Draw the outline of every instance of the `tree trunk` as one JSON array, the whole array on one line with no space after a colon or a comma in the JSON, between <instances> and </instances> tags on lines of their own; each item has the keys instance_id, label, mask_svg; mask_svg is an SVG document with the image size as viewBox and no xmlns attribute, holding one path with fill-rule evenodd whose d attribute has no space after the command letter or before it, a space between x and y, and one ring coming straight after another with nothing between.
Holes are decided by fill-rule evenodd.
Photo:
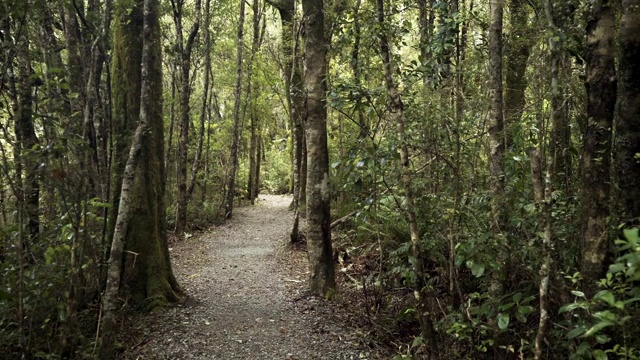
<instances>
[{"instance_id":1,"label":"tree trunk","mask_svg":"<svg viewBox=\"0 0 640 360\"><path fill-rule=\"evenodd\" d=\"M323 296L330 296L335 288L334 265L332 255L331 233L330 226L330 198L329 167L326 120L327 116L326 101L327 50L328 46L325 36L325 29L323 8L324 0L302 0L305 28L305 73L304 82L306 97L306 111L307 169L307 245L310 270L310 278L309 285L312 293Z\"/></svg>"},{"instance_id":2,"label":"tree trunk","mask_svg":"<svg viewBox=\"0 0 640 360\"><path fill-rule=\"evenodd\" d=\"M620 21L620 49L619 72L618 115L616 126L616 165L619 190L621 194L621 208L623 216L621 220L637 226L640 221L640 167L637 156L640 152L640 64L638 60L640 56L640 0L622 0L622 13Z\"/></svg>"},{"instance_id":3,"label":"tree trunk","mask_svg":"<svg viewBox=\"0 0 640 360\"><path fill-rule=\"evenodd\" d=\"M114 117L115 140L117 144L113 169L115 176L111 222L117 220L121 185L130 142L130 135L138 124L140 116L144 115L147 126L142 142L141 159L136 170L134 182L130 197L132 206L126 240L126 255L123 261L124 274L122 278L129 292L131 304L150 309L171 302L182 301L183 294L172 273L168 249L166 227L164 146L162 107L162 73L159 17L156 0L145 0L144 32L143 31L142 1L138 1L132 8L128 9L121 4L117 4L114 39L113 71ZM142 54L143 45L148 54L144 59L146 74L141 74ZM142 79L145 83L145 93L141 91ZM115 223L111 225L111 235L116 230Z\"/></svg>"},{"instance_id":4,"label":"tree trunk","mask_svg":"<svg viewBox=\"0 0 640 360\"><path fill-rule=\"evenodd\" d=\"M299 241L299 215L301 203L305 202L305 191L306 181L305 170L302 165L305 157L303 115L304 110L303 83L301 71L297 28L294 21L295 9L295 0L266 0L279 11L282 27L282 44L283 72L287 94L287 104L289 109L291 129L292 157L292 184L293 200L290 208L294 211L294 221L290 236L293 243Z\"/></svg>"},{"instance_id":5,"label":"tree trunk","mask_svg":"<svg viewBox=\"0 0 640 360\"><path fill-rule=\"evenodd\" d=\"M263 31L260 30L260 23L264 13L260 9L260 1L254 0L253 5L253 19L252 26L253 32L251 54L249 61L247 75L248 81L245 108L247 104L250 106L250 122L249 177L247 185L247 197L253 205L258 194L258 190L256 181L259 176L257 164L260 160L258 156L259 123L259 119L256 113L257 111L256 97L254 93L257 92L253 88L253 74L255 57L260 48ZM267 22L263 22L263 30L266 23Z\"/></svg>"},{"instance_id":6,"label":"tree trunk","mask_svg":"<svg viewBox=\"0 0 640 360\"><path fill-rule=\"evenodd\" d=\"M133 25L142 31L142 50L140 62L131 62L120 64L136 67L140 64L140 83L132 90L134 96L138 93L139 108L138 125L133 138L124 170L119 197L118 210L109 260L107 284L103 298L103 316L100 341L100 359L111 359L115 356L113 347L117 311L120 306L118 298L122 276L125 246L131 252L137 252L140 258L131 272L133 276L125 279L136 300L150 301L156 306L168 301L176 301L182 297L182 293L173 276L169 260L164 220L165 212L163 200L164 192L163 142L162 99L162 89L159 16L157 0L144 0L142 19L139 19L140 3L136 4L130 16L120 13L118 19L121 23L115 35L123 35L123 26ZM144 157L144 164L138 167L139 159ZM115 47L126 51L127 47ZM123 90L114 85L114 90ZM125 57L133 54L120 54ZM137 225L144 229L136 229Z\"/></svg>"},{"instance_id":7,"label":"tree trunk","mask_svg":"<svg viewBox=\"0 0 640 360\"><path fill-rule=\"evenodd\" d=\"M235 88L234 111L234 119L232 133L232 139L230 155L231 165L229 172L226 197L224 201L224 218L228 219L232 217L233 206L235 194L235 181L238 165L240 133L241 104L243 69L244 32L245 8L245 1L241 1L240 4L238 28L237 29L237 41L236 82Z\"/></svg>"},{"instance_id":8,"label":"tree trunk","mask_svg":"<svg viewBox=\"0 0 640 360\"><path fill-rule=\"evenodd\" d=\"M542 262L539 272L540 277L539 292L539 303L540 315L538 328L535 341L535 359L539 360L547 357L543 355L545 338L548 332L548 324L550 320L549 296L550 276L553 264L552 260L555 249L553 230L552 215L553 205L552 196L554 183L556 179L555 167L557 154L560 149L557 128L561 122L560 118L564 115L562 111L562 95L559 84L559 71L561 56L556 38L560 36L553 16L553 10L551 0L545 0L544 4L546 17L548 24L549 38L548 38L551 66L551 83L550 88L551 92L550 113L550 133L552 134L547 151L546 171L544 178L544 192L537 189L533 191L537 195L536 202L541 208L541 225L543 229L542 244ZM538 157L542 151L542 141L539 139L536 153ZM545 198L539 197L542 192ZM539 179L539 174L533 174ZM540 163L540 159L534 159Z\"/></svg>"},{"instance_id":9,"label":"tree trunk","mask_svg":"<svg viewBox=\"0 0 640 360\"><path fill-rule=\"evenodd\" d=\"M528 5L525 0L511 0L509 4L510 22L512 27L511 40L508 47L507 52L505 75L504 113L505 119L505 150L511 150L513 143L513 136L516 131L516 127L522 116L525 105L525 92L527 85L527 81L525 75L532 42L534 38L531 29L528 25Z\"/></svg>"},{"instance_id":10,"label":"tree trunk","mask_svg":"<svg viewBox=\"0 0 640 360\"><path fill-rule=\"evenodd\" d=\"M204 64L205 74L202 102L199 121L200 121L200 125L198 142L198 146L192 168L191 175L187 191L187 202L191 199L196 183L197 174L201 167L202 163L202 157L205 135L205 121L207 118L207 113L209 94L211 67L211 46L212 48L210 30L210 0L205 0L205 15L204 27L205 57Z\"/></svg>"},{"instance_id":11,"label":"tree trunk","mask_svg":"<svg viewBox=\"0 0 640 360\"><path fill-rule=\"evenodd\" d=\"M190 114L190 96L191 92L190 83L191 56L193 47L199 28L200 20L201 0L196 0L195 5L196 16L185 43L183 36L183 12L184 0L172 0L173 14L174 21L176 28L177 44L180 55L181 64L180 69L180 109L178 157L177 190L176 233L181 234L187 230L187 209L189 197L187 180L188 149Z\"/></svg>"},{"instance_id":12,"label":"tree trunk","mask_svg":"<svg viewBox=\"0 0 640 360\"><path fill-rule=\"evenodd\" d=\"M491 282L489 292L493 301L498 301L503 294L504 266L506 259L506 249L505 232L506 220L504 199L505 177L503 161L505 152L505 139L503 111L503 92L502 77L503 65L502 54L503 44L502 35L503 13L503 0L491 0L490 4L491 20L489 31L489 48L490 90L491 104L489 124L489 144L490 148L489 161L489 178L490 189L493 194L491 206L491 230L497 253L496 269L492 269Z\"/></svg>"},{"instance_id":13,"label":"tree trunk","mask_svg":"<svg viewBox=\"0 0 640 360\"><path fill-rule=\"evenodd\" d=\"M17 78L15 86L14 103L15 131L18 149L16 155L21 166L16 169L17 181L21 190L18 196L19 206L24 208L26 217L27 233L26 242L23 246L26 255L30 254L31 248L39 234L40 220L40 182L38 172L40 163L38 146L39 140L35 132L33 113L33 94L32 63L29 49L30 44L24 29L18 36L16 53L17 63ZM22 169L24 173L24 179L22 179Z\"/></svg>"},{"instance_id":14,"label":"tree trunk","mask_svg":"<svg viewBox=\"0 0 640 360\"><path fill-rule=\"evenodd\" d=\"M616 76L614 64L614 37L615 31L613 10L607 0L593 0L591 6L587 27L587 43L586 66L587 112L588 122L583 144L582 161L582 208L583 212L581 269L586 293L592 296L597 289L595 283L605 272L607 254L609 243L608 225L610 192L610 167L611 135L616 97Z\"/></svg>"},{"instance_id":15,"label":"tree trunk","mask_svg":"<svg viewBox=\"0 0 640 360\"><path fill-rule=\"evenodd\" d=\"M401 183L406 206L403 212L408 223L412 247L412 259L415 275L414 294L416 302L416 307L422 335L430 345L427 358L431 358L432 353L437 351L433 326L427 305L427 295L424 280L424 268L422 247L414 205L413 182L409 155L408 136L405 131L405 122L404 105L393 75L397 70L392 62L390 45L385 31L380 29L379 37L380 41L380 50L384 71L385 82L390 111L395 116L396 128L399 144L398 148L401 164ZM385 28L384 0L376 0L378 25L382 29Z\"/></svg>"}]
</instances>

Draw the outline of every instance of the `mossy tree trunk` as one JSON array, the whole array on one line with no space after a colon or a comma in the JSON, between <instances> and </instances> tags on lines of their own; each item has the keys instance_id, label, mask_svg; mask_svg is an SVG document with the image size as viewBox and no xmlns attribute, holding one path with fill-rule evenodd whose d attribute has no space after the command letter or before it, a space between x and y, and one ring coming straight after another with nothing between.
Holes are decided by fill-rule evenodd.
<instances>
[{"instance_id":1,"label":"mossy tree trunk","mask_svg":"<svg viewBox=\"0 0 640 360\"><path fill-rule=\"evenodd\" d=\"M503 111L504 107L503 96L503 85L502 81L503 63L502 53L503 49L503 38L502 34L503 20L503 0L490 0L490 15L491 19L489 31L489 61L490 91L491 103L489 125L489 182L492 195L491 212L491 230L497 255L495 267L492 271L491 282L489 292L493 301L498 301L503 294L504 270L504 264L506 260L506 246L505 235L506 220L504 199L505 183L504 161L505 147L505 131Z\"/></svg>"},{"instance_id":2,"label":"mossy tree trunk","mask_svg":"<svg viewBox=\"0 0 640 360\"><path fill-rule=\"evenodd\" d=\"M307 219L307 245L310 270L310 279L309 283L311 292L318 295L327 296L335 289L334 265L332 255L330 220L330 199L329 166L326 121L327 117L326 100L327 50L328 46L325 35L323 0L303 0L303 19L305 26L305 71L304 82L306 97L305 129L307 144L307 181L306 185Z\"/></svg>"},{"instance_id":3,"label":"mossy tree trunk","mask_svg":"<svg viewBox=\"0 0 640 360\"><path fill-rule=\"evenodd\" d=\"M116 5L113 66L114 134L115 149L113 170L115 175L113 202L111 217L111 233L114 233L124 172L131 141L131 135L138 125L140 117L144 112L147 129L141 144L140 154L141 160L135 170L135 177L130 195L131 201L130 219L126 237L125 257L122 262L124 272L123 283L133 305L148 309L183 300L184 295L172 272L167 245L165 195L164 140L162 110L162 75L160 30L156 0L147 0L148 14L143 17L143 1L139 0L131 4L125 0ZM143 44L149 53L144 59L148 74L144 79L147 89L141 97L142 86L141 69ZM143 22L145 38L143 42Z\"/></svg>"}]
</instances>

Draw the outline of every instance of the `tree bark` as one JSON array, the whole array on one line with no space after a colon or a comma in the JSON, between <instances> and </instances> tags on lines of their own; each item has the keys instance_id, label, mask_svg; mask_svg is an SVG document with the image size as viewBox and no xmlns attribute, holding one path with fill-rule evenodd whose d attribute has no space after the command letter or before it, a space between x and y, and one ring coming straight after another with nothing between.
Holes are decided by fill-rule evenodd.
<instances>
[{"instance_id":1,"label":"tree bark","mask_svg":"<svg viewBox=\"0 0 640 360\"><path fill-rule=\"evenodd\" d=\"M522 116L525 105L525 92L527 85L527 81L525 75L528 60L533 39L532 29L528 26L528 5L525 0L511 0L509 4L510 22L512 27L511 38L512 39L508 46L507 51L505 75L504 113L505 119L505 149L510 150L513 145L513 137L516 127Z\"/></svg>"},{"instance_id":2,"label":"tree bark","mask_svg":"<svg viewBox=\"0 0 640 360\"><path fill-rule=\"evenodd\" d=\"M245 0L240 2L239 18L237 32L237 41L236 80L234 106L233 114L234 118L232 133L232 139L230 155L231 165L229 172L226 197L224 201L224 218L228 219L232 217L233 206L235 194L235 182L238 165L238 159L240 135L241 106L242 94L243 62L244 38L245 4Z\"/></svg>"},{"instance_id":3,"label":"tree bark","mask_svg":"<svg viewBox=\"0 0 640 360\"><path fill-rule=\"evenodd\" d=\"M253 31L251 51L251 55L249 61L247 74L248 82L246 95L247 99L245 106L249 105L250 109L250 122L249 177L247 185L247 197L253 206L258 195L259 173L258 163L260 160L258 150L258 144L260 135L259 131L260 127L259 120L257 113L256 94L255 96L256 89L253 89L254 82L253 79L253 73L255 65L255 59L261 45L262 34L263 34L267 22L262 21L263 27L261 32L260 24L263 17L263 11L260 10L260 1L254 0L252 8L253 12L253 16L252 27Z\"/></svg>"},{"instance_id":4,"label":"tree bark","mask_svg":"<svg viewBox=\"0 0 640 360\"><path fill-rule=\"evenodd\" d=\"M497 253L496 262L496 268L492 269L491 282L489 291L491 298L496 301L503 295L504 265L506 258L506 251L505 230L506 222L504 198L505 176L503 163L505 151L505 131L503 113L503 91L502 78L503 64L502 55L503 43L502 36L503 14L503 0L490 0L491 23L489 30L489 47L490 91L491 103L489 125L489 144L490 148L489 161L489 179L490 189L493 194L491 206L491 230Z\"/></svg>"},{"instance_id":5,"label":"tree bark","mask_svg":"<svg viewBox=\"0 0 640 360\"><path fill-rule=\"evenodd\" d=\"M287 94L287 104L289 109L291 129L292 157L292 184L293 200L290 208L294 211L294 220L290 237L292 242L299 242L299 213L306 197L306 171L302 164L306 155L304 137L303 114L304 110L303 81L300 66L300 60L298 40L298 31L294 20L295 10L295 0L266 0L279 11L282 27L282 44L283 72Z\"/></svg>"},{"instance_id":6,"label":"tree bark","mask_svg":"<svg viewBox=\"0 0 640 360\"><path fill-rule=\"evenodd\" d=\"M586 293L591 297L597 289L595 282L604 275L609 241L608 225L610 192L610 167L611 135L616 97L616 76L614 64L614 38L615 30L613 10L608 0L592 0L587 26L586 80L587 99L587 128L584 136L581 163L582 169L582 209L583 213L581 267Z\"/></svg>"},{"instance_id":7,"label":"tree bark","mask_svg":"<svg viewBox=\"0 0 640 360\"><path fill-rule=\"evenodd\" d=\"M310 269L310 278L309 285L312 293L323 296L330 296L335 288L334 265L332 255L330 220L330 199L329 166L326 121L327 116L326 101L327 50L328 46L325 36L325 25L323 9L324 0L302 0L305 29L305 71L304 83L306 98L306 115L307 165L307 247Z\"/></svg>"},{"instance_id":8,"label":"tree bark","mask_svg":"<svg viewBox=\"0 0 640 360\"><path fill-rule=\"evenodd\" d=\"M556 159L559 149L559 141L557 128L561 122L562 112L562 95L559 84L559 71L561 56L556 38L560 36L553 15L554 14L551 0L545 0L544 4L546 17L550 34L548 39L551 65L551 81L550 88L551 92L550 115L550 133L552 134L547 151L546 171L544 178L544 198L535 198L536 202L541 206L541 222L543 230L542 243L542 262L539 272L540 277L539 292L539 301L540 317L535 342L534 356L536 360L544 359L544 341L548 331L548 324L550 320L549 296L550 276L553 264L552 257L555 250L552 218L553 203L552 199L553 187L556 175ZM539 157L543 142L539 139L536 153ZM541 189L536 189L534 193L540 197Z\"/></svg>"},{"instance_id":9,"label":"tree bark","mask_svg":"<svg viewBox=\"0 0 640 360\"><path fill-rule=\"evenodd\" d=\"M184 0L172 0L173 14L174 21L176 28L177 44L180 55L181 64L180 69L180 109L178 157L177 187L178 193L176 217L176 233L181 234L187 230L187 209L189 197L187 179L188 149L190 114L190 96L191 92L190 83L191 56L194 43L199 30L201 6L201 0L196 0L195 5L196 16L185 43L183 36L183 12Z\"/></svg>"},{"instance_id":10,"label":"tree bark","mask_svg":"<svg viewBox=\"0 0 640 360\"><path fill-rule=\"evenodd\" d=\"M26 33L26 29L22 29L18 35L16 52L17 64L17 78L15 84L14 105L15 131L18 149L16 155L21 166L16 169L17 181L21 190L18 196L19 206L24 208L27 219L27 240L23 247L26 254L30 254L31 248L40 232L40 182L38 173L39 163L39 140L35 132L33 113L33 93L32 64L29 47L30 43ZM22 171L24 171L24 179L22 179Z\"/></svg>"},{"instance_id":11,"label":"tree bark","mask_svg":"<svg viewBox=\"0 0 640 360\"><path fill-rule=\"evenodd\" d=\"M640 152L640 64L638 60L640 56L640 0L623 0L621 8L620 29L619 90L618 97L618 115L616 123L616 167L621 198L622 221L628 222L636 227L640 222L640 168L638 156Z\"/></svg>"},{"instance_id":12,"label":"tree bark","mask_svg":"<svg viewBox=\"0 0 640 360\"><path fill-rule=\"evenodd\" d=\"M202 102L199 121L200 121L200 125L198 141L198 146L192 167L190 179L187 190L187 202L191 199L196 183L197 174L201 167L202 163L202 157L205 135L205 121L207 118L207 113L209 94L211 67L211 46L212 48L210 29L210 0L205 0L205 15L204 27L205 57L204 64L205 74Z\"/></svg>"},{"instance_id":13,"label":"tree bark","mask_svg":"<svg viewBox=\"0 0 640 360\"><path fill-rule=\"evenodd\" d=\"M140 172L144 167L138 169L138 163L143 154L147 129L150 123L158 123L158 110L151 108L158 105L157 90L152 89L152 86L158 86L159 69L151 68L158 65L159 59L152 58L160 55L157 47L152 42L157 41L159 29L157 6L157 0L144 0L143 11L143 33L140 76L140 103L139 122L132 141L123 174L116 221L111 247L108 266L107 282L102 301L102 310L103 316L101 325L100 348L100 359L111 359L115 358L114 345L118 307L120 307L118 299L122 274L123 257L132 213L132 207L140 206L133 201L139 199L135 196L136 190L136 172ZM162 127L162 119L160 115L160 124ZM163 159L159 159L161 165ZM150 131L156 130L151 127Z\"/></svg>"},{"instance_id":14,"label":"tree bark","mask_svg":"<svg viewBox=\"0 0 640 360\"><path fill-rule=\"evenodd\" d=\"M114 137L118 140L113 168L117 177L114 182L113 211L119 210L120 191L127 158L127 148L130 144L130 134L138 124L140 116L144 115L147 126L142 142L141 159L136 170L134 182L130 196L132 206L126 240L125 257L123 261L123 281L127 286L131 305L150 309L170 303L182 301L184 295L172 272L168 249L166 227L164 147L162 108L162 75L160 29L157 0L146 0L144 20L142 10L143 4L140 0L129 8L123 3L117 4L114 39L113 82L114 104L114 127L117 131ZM115 234L116 227L113 223L110 234ZM117 220L117 213L112 213L112 221ZM143 60L141 49L148 52ZM144 62L146 73L142 73L141 66ZM143 93L142 85L143 81L145 86Z\"/></svg>"}]
</instances>

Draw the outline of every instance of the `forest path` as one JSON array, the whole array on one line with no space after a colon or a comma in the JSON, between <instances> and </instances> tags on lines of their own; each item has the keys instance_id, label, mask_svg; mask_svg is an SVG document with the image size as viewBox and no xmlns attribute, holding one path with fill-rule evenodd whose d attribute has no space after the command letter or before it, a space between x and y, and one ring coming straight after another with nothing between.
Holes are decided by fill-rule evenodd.
<instances>
[{"instance_id":1,"label":"forest path","mask_svg":"<svg viewBox=\"0 0 640 360\"><path fill-rule=\"evenodd\" d=\"M343 359L371 359L370 355L358 345L352 330L346 325L342 316L323 300L305 295L306 269L303 261L285 248L292 222L292 214L287 208L292 198L285 196L261 195L257 205L235 208L233 219L209 232L175 244L171 250L173 269L178 281L191 298L185 305L157 314L128 320L125 326L133 336L127 341L129 349L123 354L125 359Z\"/></svg>"}]
</instances>

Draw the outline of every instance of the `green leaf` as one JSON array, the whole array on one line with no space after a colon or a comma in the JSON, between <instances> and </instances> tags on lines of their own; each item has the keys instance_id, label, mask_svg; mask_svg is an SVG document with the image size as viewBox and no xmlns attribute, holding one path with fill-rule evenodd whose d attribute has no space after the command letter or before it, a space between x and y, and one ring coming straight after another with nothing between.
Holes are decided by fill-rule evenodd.
<instances>
[{"instance_id":1,"label":"green leaf","mask_svg":"<svg viewBox=\"0 0 640 360\"><path fill-rule=\"evenodd\" d=\"M575 338L583 334L586 330L587 329L583 326L580 326L573 329L568 333L567 334L567 338L570 340Z\"/></svg>"},{"instance_id":2,"label":"green leaf","mask_svg":"<svg viewBox=\"0 0 640 360\"><path fill-rule=\"evenodd\" d=\"M638 243L640 240L639 230L638 228L635 228L631 229L625 229L623 232L625 237L634 247L638 245Z\"/></svg>"},{"instance_id":3,"label":"green leaf","mask_svg":"<svg viewBox=\"0 0 640 360\"><path fill-rule=\"evenodd\" d=\"M606 311L595 312L594 317L601 320L615 322L618 318L616 314L608 310L604 310Z\"/></svg>"},{"instance_id":4,"label":"green leaf","mask_svg":"<svg viewBox=\"0 0 640 360\"><path fill-rule=\"evenodd\" d=\"M592 353L593 356L595 360L608 360L608 356L607 355L604 351L599 349L595 349Z\"/></svg>"},{"instance_id":5,"label":"green leaf","mask_svg":"<svg viewBox=\"0 0 640 360\"><path fill-rule=\"evenodd\" d=\"M510 315L506 313L499 313L497 316L497 322L498 326L501 330L505 330L508 326L510 321Z\"/></svg>"},{"instance_id":6,"label":"green leaf","mask_svg":"<svg viewBox=\"0 0 640 360\"><path fill-rule=\"evenodd\" d=\"M622 263L615 263L610 265L608 272L613 274L624 271L625 269L625 265Z\"/></svg>"},{"instance_id":7,"label":"green leaf","mask_svg":"<svg viewBox=\"0 0 640 360\"><path fill-rule=\"evenodd\" d=\"M615 325L615 323L611 321L607 320L603 320L592 326L582 337L589 337L596 334L598 332L606 327L610 326Z\"/></svg>"},{"instance_id":8,"label":"green leaf","mask_svg":"<svg viewBox=\"0 0 640 360\"><path fill-rule=\"evenodd\" d=\"M595 295L593 299L595 300L598 299L603 301L612 306L615 302L615 298L613 293L609 290L602 290Z\"/></svg>"},{"instance_id":9,"label":"green leaf","mask_svg":"<svg viewBox=\"0 0 640 360\"><path fill-rule=\"evenodd\" d=\"M517 310L519 314L526 315L533 313L535 310L534 306L524 305L523 306L519 306Z\"/></svg>"},{"instance_id":10,"label":"green leaf","mask_svg":"<svg viewBox=\"0 0 640 360\"><path fill-rule=\"evenodd\" d=\"M418 336L416 337L415 337L412 343L411 348L413 349L422 346L424 343L424 339L422 336Z\"/></svg>"},{"instance_id":11,"label":"green leaf","mask_svg":"<svg viewBox=\"0 0 640 360\"><path fill-rule=\"evenodd\" d=\"M612 339L608 336L603 334L599 334L595 336L595 339L598 344L605 344L607 343Z\"/></svg>"},{"instance_id":12,"label":"green leaf","mask_svg":"<svg viewBox=\"0 0 640 360\"><path fill-rule=\"evenodd\" d=\"M471 260L470 260L466 262L467 267L469 268L474 276L478 278L482 276L483 275L485 270L485 266L483 264L479 264Z\"/></svg>"},{"instance_id":13,"label":"green leaf","mask_svg":"<svg viewBox=\"0 0 640 360\"><path fill-rule=\"evenodd\" d=\"M522 292L517 292L519 293L514 294L512 298L514 303L519 303L522 298Z\"/></svg>"},{"instance_id":14,"label":"green leaf","mask_svg":"<svg viewBox=\"0 0 640 360\"><path fill-rule=\"evenodd\" d=\"M582 292L577 290L573 290L572 289L571 294L577 297L585 298L585 294Z\"/></svg>"},{"instance_id":15,"label":"green leaf","mask_svg":"<svg viewBox=\"0 0 640 360\"><path fill-rule=\"evenodd\" d=\"M587 302L579 301L581 302L576 302L568 304L565 305L560 308L559 311L560 314L568 311L572 311L576 309L584 309L588 308L588 306Z\"/></svg>"}]
</instances>

